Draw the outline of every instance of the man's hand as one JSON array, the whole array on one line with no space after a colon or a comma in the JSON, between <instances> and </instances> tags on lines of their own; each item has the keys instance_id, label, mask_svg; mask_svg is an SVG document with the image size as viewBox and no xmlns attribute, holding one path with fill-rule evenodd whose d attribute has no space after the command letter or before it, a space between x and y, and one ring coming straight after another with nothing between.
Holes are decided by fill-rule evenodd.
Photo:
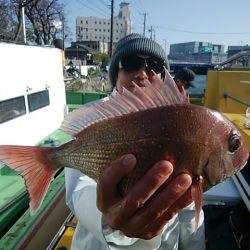
<instances>
[{"instance_id":1,"label":"man's hand","mask_svg":"<svg viewBox=\"0 0 250 250\"><path fill-rule=\"evenodd\" d=\"M97 205L99 209L103 214L109 226L114 229L119 230L125 235L132 238L150 239L160 234L168 221L177 213L192 202L190 188L192 181L191 175L186 174L182 174L178 176L163 187L162 186L169 178L173 171L173 165L168 161L160 161L153 166L132 188L123 198L118 192L117 186L121 180L133 170L136 164L136 158L130 154L124 156L113 162L109 168L105 170L99 179L97 187Z\"/></svg>"}]
</instances>

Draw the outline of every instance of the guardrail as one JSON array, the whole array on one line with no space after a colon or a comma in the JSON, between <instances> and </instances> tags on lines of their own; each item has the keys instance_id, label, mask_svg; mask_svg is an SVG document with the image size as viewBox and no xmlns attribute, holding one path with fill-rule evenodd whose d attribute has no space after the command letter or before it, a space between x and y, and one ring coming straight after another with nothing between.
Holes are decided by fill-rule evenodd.
<instances>
[{"instance_id":1,"label":"guardrail","mask_svg":"<svg viewBox=\"0 0 250 250\"><path fill-rule=\"evenodd\" d=\"M250 107L250 103L245 101L233 96L228 93L224 92L226 93L223 94L224 98L228 98L234 100L234 101L239 103L248 107Z\"/></svg>"}]
</instances>

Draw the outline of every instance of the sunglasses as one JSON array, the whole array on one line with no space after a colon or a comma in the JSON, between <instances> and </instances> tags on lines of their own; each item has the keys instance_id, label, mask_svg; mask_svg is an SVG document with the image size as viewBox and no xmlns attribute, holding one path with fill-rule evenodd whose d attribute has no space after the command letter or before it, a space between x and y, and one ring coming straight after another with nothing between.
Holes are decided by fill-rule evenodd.
<instances>
[{"instance_id":1,"label":"sunglasses","mask_svg":"<svg viewBox=\"0 0 250 250\"><path fill-rule=\"evenodd\" d=\"M162 73L163 71L164 62L160 62L151 58L145 58L137 56L126 56L122 58L119 63L119 69L124 69L127 71L132 72L140 70L142 68L143 68L147 71L151 71L152 70L156 72L154 73Z\"/></svg>"}]
</instances>

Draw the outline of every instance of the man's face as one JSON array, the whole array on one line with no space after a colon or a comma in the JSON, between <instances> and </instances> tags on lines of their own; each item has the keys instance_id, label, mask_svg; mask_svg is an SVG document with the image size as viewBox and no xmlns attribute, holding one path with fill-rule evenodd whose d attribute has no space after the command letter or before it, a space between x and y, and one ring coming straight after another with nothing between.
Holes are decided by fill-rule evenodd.
<instances>
[{"instance_id":1,"label":"man's face","mask_svg":"<svg viewBox=\"0 0 250 250\"><path fill-rule=\"evenodd\" d=\"M145 81L148 80L151 82L152 82L153 72L148 72L143 68L140 69L136 71L130 72L123 69L120 69L118 72L118 76L116 84L117 89L119 93L122 93L122 89L123 87L132 92L134 91L135 85L135 84L139 86L140 87L145 87Z\"/></svg>"},{"instance_id":2,"label":"man's face","mask_svg":"<svg viewBox=\"0 0 250 250\"><path fill-rule=\"evenodd\" d=\"M144 57L139 57L139 60L136 56L131 56L126 58L126 60L121 62L120 68L118 72L118 75L116 83L116 87L119 93L122 93L122 89L123 87L132 92L134 91L135 85L135 84L139 86L140 87L145 87L146 81L147 80L151 81L152 82L154 74L152 71L152 69L156 71L157 74L162 69L163 71L163 65L158 65L155 61L151 61L151 59Z\"/></svg>"},{"instance_id":3,"label":"man's face","mask_svg":"<svg viewBox=\"0 0 250 250\"><path fill-rule=\"evenodd\" d=\"M176 84L180 92L182 92L184 87L185 90L189 88L191 86L188 84L189 83L185 81L180 79L175 79Z\"/></svg>"}]
</instances>

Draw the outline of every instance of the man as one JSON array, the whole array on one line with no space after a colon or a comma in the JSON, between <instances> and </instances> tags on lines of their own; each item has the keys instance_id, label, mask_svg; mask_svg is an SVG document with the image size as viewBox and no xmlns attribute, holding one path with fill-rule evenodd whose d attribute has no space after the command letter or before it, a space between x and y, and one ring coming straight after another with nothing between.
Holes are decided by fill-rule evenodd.
<instances>
[{"instance_id":1,"label":"man","mask_svg":"<svg viewBox=\"0 0 250 250\"><path fill-rule=\"evenodd\" d=\"M169 182L169 178L173 170L173 166L168 160L163 160L155 164L133 187L126 196L120 197L117 187L121 180L133 170L136 164L136 157L128 153L112 163L110 167L101 175L97 184L93 180L76 170L70 169L65 169L66 181L66 202L79 220L72 244L72 249L96 249L100 250L109 249L139 249L143 250L164 249L191 249L204 250L204 227L202 222L196 234L194 231L194 205L189 206L186 213L180 211L192 202L190 187L193 179L187 174L182 174ZM119 41L111 59L109 73L111 83L121 94L124 88L133 91L136 84L141 87L145 87L146 79L152 80L153 76L152 70L159 75L163 73L163 68L168 66L164 50L154 41L138 34L130 34ZM169 183L162 188L162 183ZM203 220L203 214L201 214L201 223Z\"/></svg>"},{"instance_id":2,"label":"man","mask_svg":"<svg viewBox=\"0 0 250 250\"><path fill-rule=\"evenodd\" d=\"M186 68L182 68L175 74L174 79L175 82L179 90L182 92L184 87L185 90L191 87L195 87L194 82L196 76L194 72L190 69Z\"/></svg>"}]
</instances>

